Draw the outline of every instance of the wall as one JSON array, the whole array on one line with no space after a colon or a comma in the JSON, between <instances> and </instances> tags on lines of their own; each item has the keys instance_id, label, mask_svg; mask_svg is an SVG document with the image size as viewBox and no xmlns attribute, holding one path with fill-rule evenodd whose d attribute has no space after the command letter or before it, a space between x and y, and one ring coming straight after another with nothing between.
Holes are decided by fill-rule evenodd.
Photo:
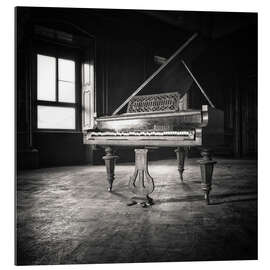
<instances>
[{"instance_id":1,"label":"wall","mask_svg":"<svg viewBox=\"0 0 270 270\"><path fill-rule=\"evenodd\" d=\"M39 166L43 167L56 166L61 166L79 164L83 164L85 161L85 152L84 146L82 141L82 137L81 133L72 133L74 134L66 133L47 133L49 132L44 133L40 132L41 133L34 133L34 139L33 141L35 146L39 151Z\"/></svg>"}]
</instances>

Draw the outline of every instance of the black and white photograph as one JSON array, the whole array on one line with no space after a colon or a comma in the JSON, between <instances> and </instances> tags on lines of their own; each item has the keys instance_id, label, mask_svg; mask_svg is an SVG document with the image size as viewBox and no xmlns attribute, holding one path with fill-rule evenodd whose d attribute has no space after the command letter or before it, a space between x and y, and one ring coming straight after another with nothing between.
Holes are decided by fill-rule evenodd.
<instances>
[{"instance_id":1,"label":"black and white photograph","mask_svg":"<svg viewBox=\"0 0 270 270\"><path fill-rule=\"evenodd\" d=\"M159 10L153 5L153 9L134 9L14 6L15 44L15 224L15 266L131 263L147 263L258 260L258 12L186 10Z\"/></svg>"}]
</instances>

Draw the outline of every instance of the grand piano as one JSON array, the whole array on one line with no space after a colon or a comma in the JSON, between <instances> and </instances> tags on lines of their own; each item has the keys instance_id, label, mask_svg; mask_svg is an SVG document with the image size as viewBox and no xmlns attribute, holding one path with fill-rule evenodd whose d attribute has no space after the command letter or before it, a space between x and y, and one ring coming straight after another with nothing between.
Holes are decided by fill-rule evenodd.
<instances>
[{"instance_id":1,"label":"grand piano","mask_svg":"<svg viewBox=\"0 0 270 270\"><path fill-rule=\"evenodd\" d=\"M127 98L114 112L111 116L103 116L95 118L95 124L93 129L87 130L84 134L84 143L105 148L106 155L103 157L106 166L108 185L108 190L111 191L114 178L114 170L116 161L119 157L114 153L115 147L129 147L135 149L135 169L133 174L129 180L129 188L135 195L127 205L132 205L140 202L144 208L154 203L153 199L149 195L153 192L155 187L153 178L150 175L148 169L148 151L162 147L168 147L175 148L180 179L183 183L183 176L186 153L189 147L199 147L202 157L198 162L201 170L201 185L206 203L209 204L209 195L211 188L213 171L215 162L212 158L212 147L223 144L224 129L223 118L223 112L215 107L195 77L185 60L187 49L194 40L199 36L195 33L170 57L162 60L162 65ZM181 75L184 69L190 80L197 85L202 94L207 101L208 105L202 105L201 109L192 109L186 107L185 100L186 94L190 87L189 83L187 87L181 86L182 80ZM156 94L138 95L139 92L143 92L151 84L156 87L154 81L160 77L165 78L165 83L169 85L172 80L174 84L179 84L177 91ZM175 71L179 70L179 76L170 77L168 74L172 74L172 70ZM126 107L128 108L125 113L118 113Z\"/></svg>"}]
</instances>

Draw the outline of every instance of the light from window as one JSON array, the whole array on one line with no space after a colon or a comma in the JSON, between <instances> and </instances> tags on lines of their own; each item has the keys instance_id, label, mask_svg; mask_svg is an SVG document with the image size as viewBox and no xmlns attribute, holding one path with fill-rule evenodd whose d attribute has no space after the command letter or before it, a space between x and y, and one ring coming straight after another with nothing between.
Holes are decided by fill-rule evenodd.
<instances>
[{"instance_id":1,"label":"light from window","mask_svg":"<svg viewBox=\"0 0 270 270\"><path fill-rule=\"evenodd\" d=\"M90 65L86 63L84 63L83 66L83 84L90 84Z\"/></svg>"},{"instance_id":2,"label":"light from window","mask_svg":"<svg viewBox=\"0 0 270 270\"><path fill-rule=\"evenodd\" d=\"M74 83L67 82L61 81L58 82L59 96L59 101L64 102L74 103L75 101L75 87Z\"/></svg>"},{"instance_id":3,"label":"light from window","mask_svg":"<svg viewBox=\"0 0 270 270\"><path fill-rule=\"evenodd\" d=\"M75 80L75 65L74 61L70 60L63 59L59 58L58 60L59 70L59 80L73 82L74 84Z\"/></svg>"},{"instance_id":4,"label":"light from window","mask_svg":"<svg viewBox=\"0 0 270 270\"><path fill-rule=\"evenodd\" d=\"M70 60L62 59L58 59L58 79L59 77L58 83L59 97L59 101L63 102L67 102L74 103L75 101L75 62Z\"/></svg>"},{"instance_id":5,"label":"light from window","mask_svg":"<svg viewBox=\"0 0 270 270\"><path fill-rule=\"evenodd\" d=\"M41 129L75 129L75 108L68 107L46 106L38 105L38 128Z\"/></svg>"},{"instance_id":6,"label":"light from window","mask_svg":"<svg viewBox=\"0 0 270 270\"><path fill-rule=\"evenodd\" d=\"M52 101L56 101L56 83L55 85L56 77L56 58L38 54L37 59L37 96L38 100Z\"/></svg>"}]
</instances>

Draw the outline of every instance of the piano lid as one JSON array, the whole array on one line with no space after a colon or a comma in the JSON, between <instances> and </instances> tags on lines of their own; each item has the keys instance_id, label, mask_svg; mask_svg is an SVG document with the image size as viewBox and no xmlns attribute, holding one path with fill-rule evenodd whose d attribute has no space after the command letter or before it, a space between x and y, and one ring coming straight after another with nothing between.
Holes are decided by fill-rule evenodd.
<instances>
[{"instance_id":1,"label":"piano lid","mask_svg":"<svg viewBox=\"0 0 270 270\"><path fill-rule=\"evenodd\" d=\"M183 59L187 63L191 63L206 46L206 42L202 37L198 37L198 33L195 33L169 58L147 79L113 112L113 115L117 114L132 98L140 92L143 92L143 94L153 94L165 92L177 92L180 94L180 98L185 95L190 88L193 82L193 78L190 75L182 61Z\"/></svg>"}]
</instances>

